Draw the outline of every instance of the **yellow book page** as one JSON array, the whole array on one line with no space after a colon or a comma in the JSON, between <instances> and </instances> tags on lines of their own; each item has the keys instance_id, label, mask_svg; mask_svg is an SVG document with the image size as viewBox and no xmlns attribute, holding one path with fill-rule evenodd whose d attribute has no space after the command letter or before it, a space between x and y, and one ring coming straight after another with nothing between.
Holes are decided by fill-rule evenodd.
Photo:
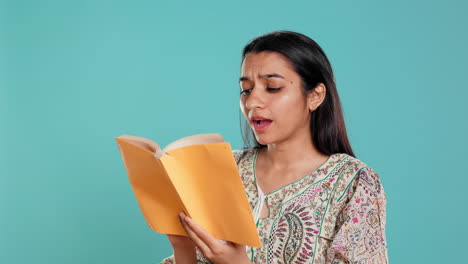
<instances>
[{"instance_id":1,"label":"yellow book page","mask_svg":"<svg viewBox=\"0 0 468 264\"><path fill-rule=\"evenodd\" d=\"M168 154L160 158L176 190L188 211L187 212L198 224L217 238L224 240L255 247L261 246L251 209L229 144L225 142L189 146L167 151Z\"/></svg>"},{"instance_id":2,"label":"yellow book page","mask_svg":"<svg viewBox=\"0 0 468 264\"><path fill-rule=\"evenodd\" d=\"M131 186L138 202L140 209L147 223L155 232L167 234L186 235L178 219L178 213L186 209L183 205L160 160L155 157L155 153L148 150L129 140L115 138L118 144Z\"/></svg>"}]
</instances>

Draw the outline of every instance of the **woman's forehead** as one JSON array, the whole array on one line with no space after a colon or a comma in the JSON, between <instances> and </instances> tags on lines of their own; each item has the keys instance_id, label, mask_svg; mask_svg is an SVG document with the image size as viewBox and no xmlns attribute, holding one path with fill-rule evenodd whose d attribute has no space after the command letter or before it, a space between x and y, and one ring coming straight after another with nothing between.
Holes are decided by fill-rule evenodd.
<instances>
[{"instance_id":1,"label":"woman's forehead","mask_svg":"<svg viewBox=\"0 0 468 264\"><path fill-rule=\"evenodd\" d=\"M255 53L251 53L247 55L244 59L242 63L243 67L252 67L257 66L255 67L275 66L282 67L289 66L290 62L289 61L285 56L281 54L276 52L266 51L261 51L263 52Z\"/></svg>"},{"instance_id":2,"label":"woman's forehead","mask_svg":"<svg viewBox=\"0 0 468 264\"><path fill-rule=\"evenodd\" d=\"M283 79L289 79L291 76L296 74L292 68L290 63L288 59L283 55L279 53L275 52L263 51L265 52L254 53L248 54L245 58L242 64L241 71L241 76L240 80L250 80L254 78L268 78L275 77Z\"/></svg>"}]
</instances>

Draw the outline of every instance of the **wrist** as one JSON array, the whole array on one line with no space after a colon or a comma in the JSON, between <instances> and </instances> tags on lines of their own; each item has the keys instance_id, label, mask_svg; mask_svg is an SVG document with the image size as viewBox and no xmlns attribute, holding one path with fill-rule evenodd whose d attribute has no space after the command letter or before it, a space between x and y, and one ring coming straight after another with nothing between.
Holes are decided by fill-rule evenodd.
<instances>
[{"instance_id":1,"label":"wrist","mask_svg":"<svg viewBox=\"0 0 468 264\"><path fill-rule=\"evenodd\" d=\"M195 245L192 243L181 243L177 244L172 244L172 247L175 249L194 249L195 251Z\"/></svg>"},{"instance_id":2,"label":"wrist","mask_svg":"<svg viewBox=\"0 0 468 264\"><path fill-rule=\"evenodd\" d=\"M193 264L197 263L196 251L194 246L186 246L182 247L173 247L175 263L182 264Z\"/></svg>"},{"instance_id":3,"label":"wrist","mask_svg":"<svg viewBox=\"0 0 468 264\"><path fill-rule=\"evenodd\" d=\"M179 252L196 252L196 249L194 245L193 244L191 245L172 245L172 246L174 253Z\"/></svg>"},{"instance_id":4,"label":"wrist","mask_svg":"<svg viewBox=\"0 0 468 264\"><path fill-rule=\"evenodd\" d=\"M254 264L246 254L239 263L246 264Z\"/></svg>"}]
</instances>

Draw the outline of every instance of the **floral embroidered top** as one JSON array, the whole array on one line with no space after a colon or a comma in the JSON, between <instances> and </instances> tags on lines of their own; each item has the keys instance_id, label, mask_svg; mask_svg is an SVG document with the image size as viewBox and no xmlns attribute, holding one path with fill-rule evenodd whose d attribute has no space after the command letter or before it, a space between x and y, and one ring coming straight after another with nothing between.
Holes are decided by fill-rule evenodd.
<instances>
[{"instance_id":1,"label":"floral embroidered top","mask_svg":"<svg viewBox=\"0 0 468 264\"><path fill-rule=\"evenodd\" d=\"M317 264L334 263L388 263L385 229L386 217L386 196L378 174L361 161L344 153L337 153L330 156L327 161L311 172L298 180L267 194L263 194L256 182L255 169L255 163L259 148L247 148L233 152L237 162L240 175L242 179L248 199L253 211L262 246L261 248L246 247L246 251L252 262L259 264L313 263ZM264 218L259 218L259 213L263 203L267 205L269 216ZM198 263L211 263L201 255L197 249ZM162 260L162 264L174 263L173 256Z\"/></svg>"}]
</instances>

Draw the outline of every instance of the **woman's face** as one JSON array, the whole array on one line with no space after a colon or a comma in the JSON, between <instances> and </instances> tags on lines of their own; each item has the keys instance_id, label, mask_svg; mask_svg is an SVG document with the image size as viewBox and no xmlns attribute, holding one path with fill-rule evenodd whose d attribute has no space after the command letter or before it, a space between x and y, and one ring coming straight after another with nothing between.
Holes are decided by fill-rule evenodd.
<instances>
[{"instance_id":1,"label":"woman's face","mask_svg":"<svg viewBox=\"0 0 468 264\"><path fill-rule=\"evenodd\" d=\"M281 143L298 135L305 136L301 133L306 133L310 137L309 120L310 122L310 105L302 90L300 76L294 71L287 58L281 54L275 52L265 51L257 53L251 53L246 56L242 64L241 71L240 85L241 89L240 102L240 107L242 112L249 123L253 131L258 142L263 145Z\"/></svg>"}]
</instances>

